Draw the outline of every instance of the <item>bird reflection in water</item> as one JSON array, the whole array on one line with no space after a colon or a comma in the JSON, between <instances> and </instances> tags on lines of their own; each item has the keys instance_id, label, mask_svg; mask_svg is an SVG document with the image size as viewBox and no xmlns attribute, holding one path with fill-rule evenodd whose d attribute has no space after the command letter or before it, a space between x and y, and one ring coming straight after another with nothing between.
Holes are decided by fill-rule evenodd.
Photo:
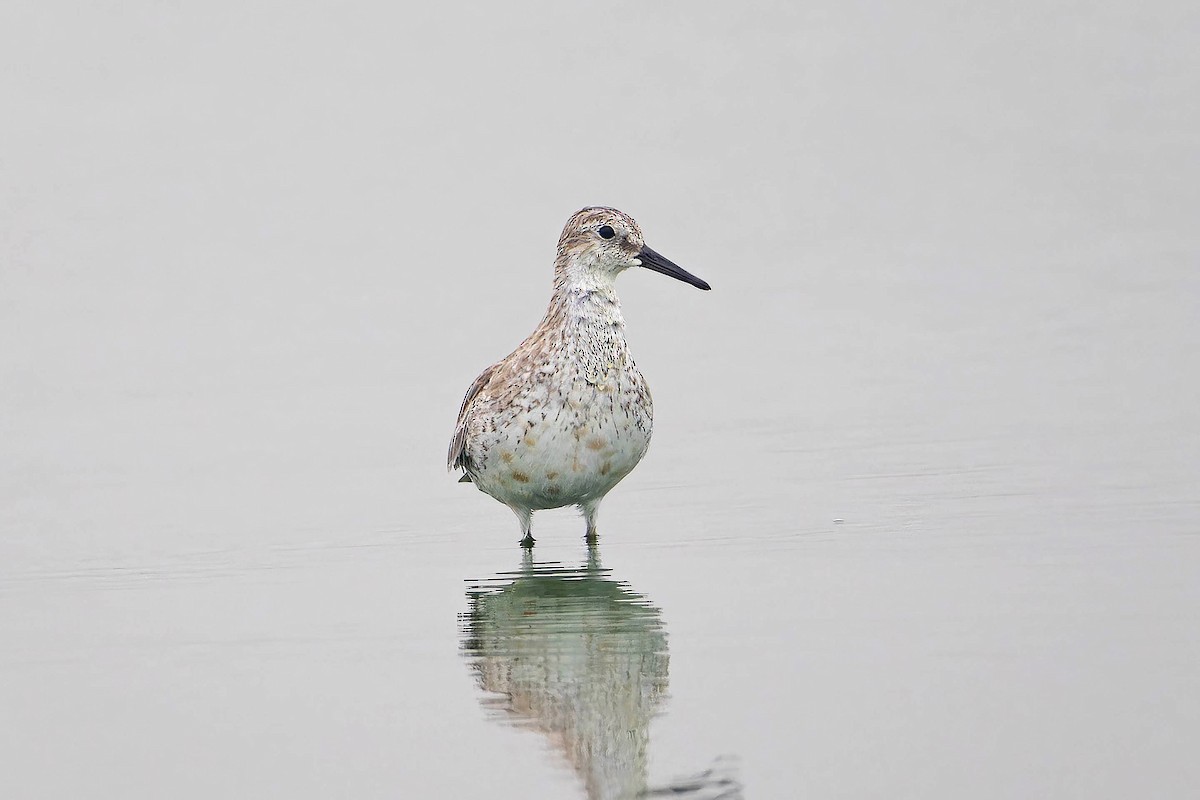
<instances>
[{"instance_id":1,"label":"bird reflection in water","mask_svg":"<svg viewBox=\"0 0 1200 800\"><path fill-rule=\"evenodd\" d=\"M472 584L468 589L468 612L461 617L464 653L486 695L480 702L500 720L541 733L564 756L583 782L588 800L618 800L669 795L676 798L741 798L741 788L729 763L720 761L710 770L661 788L647 787L647 753L650 721L666 698L669 659L666 634L659 610L600 565L597 549L591 547L586 564L574 568L551 562L536 563L527 550L519 570Z\"/></svg>"}]
</instances>

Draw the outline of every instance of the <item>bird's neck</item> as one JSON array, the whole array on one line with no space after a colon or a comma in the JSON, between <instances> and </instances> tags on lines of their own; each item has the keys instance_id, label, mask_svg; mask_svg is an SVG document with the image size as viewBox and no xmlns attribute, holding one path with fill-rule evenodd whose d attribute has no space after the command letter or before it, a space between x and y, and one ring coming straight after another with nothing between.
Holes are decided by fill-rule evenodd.
<instances>
[{"instance_id":1,"label":"bird's neck","mask_svg":"<svg viewBox=\"0 0 1200 800\"><path fill-rule=\"evenodd\" d=\"M550 343L551 347L565 355L572 369L596 379L607 374L614 368L623 369L630 361L624 335L624 323L616 293L612 285L567 283L559 284L556 280L556 286L545 317L534 338Z\"/></svg>"},{"instance_id":2,"label":"bird's neck","mask_svg":"<svg viewBox=\"0 0 1200 800\"><path fill-rule=\"evenodd\" d=\"M616 275L596 269L594 265L560 252L556 265L553 294L542 325L542 336L566 355L571 368L592 379L599 380L614 368L623 369L631 363L624 337L624 322L614 283Z\"/></svg>"},{"instance_id":3,"label":"bird's neck","mask_svg":"<svg viewBox=\"0 0 1200 800\"><path fill-rule=\"evenodd\" d=\"M547 316L554 316L562 325L579 333L598 335L608 331L618 336L623 335L624 325L619 299L611 282L597 282L556 285Z\"/></svg>"},{"instance_id":4,"label":"bird's neck","mask_svg":"<svg viewBox=\"0 0 1200 800\"><path fill-rule=\"evenodd\" d=\"M554 289L548 314L557 314L564 323L571 327L614 328L619 336L623 332L624 324L615 286L616 273L598 269L596 264L579 255L560 252L555 265Z\"/></svg>"}]
</instances>

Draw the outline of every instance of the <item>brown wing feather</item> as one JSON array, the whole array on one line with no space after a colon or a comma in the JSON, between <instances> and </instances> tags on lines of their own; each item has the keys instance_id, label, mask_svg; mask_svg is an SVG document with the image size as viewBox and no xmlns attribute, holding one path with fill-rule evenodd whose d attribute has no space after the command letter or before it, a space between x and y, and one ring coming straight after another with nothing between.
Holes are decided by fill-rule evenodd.
<instances>
[{"instance_id":1,"label":"brown wing feather","mask_svg":"<svg viewBox=\"0 0 1200 800\"><path fill-rule=\"evenodd\" d=\"M488 383L502 361L488 367L477 377L468 390L461 405L454 434L450 444L447 461L448 469L465 468L466 417L468 409L474 400Z\"/></svg>"}]
</instances>

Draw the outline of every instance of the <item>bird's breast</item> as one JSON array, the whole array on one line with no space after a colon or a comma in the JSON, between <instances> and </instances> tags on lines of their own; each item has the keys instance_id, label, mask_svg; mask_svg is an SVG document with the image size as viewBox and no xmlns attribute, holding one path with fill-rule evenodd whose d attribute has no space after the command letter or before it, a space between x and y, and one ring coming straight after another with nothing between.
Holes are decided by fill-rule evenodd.
<instances>
[{"instance_id":1,"label":"bird's breast","mask_svg":"<svg viewBox=\"0 0 1200 800\"><path fill-rule=\"evenodd\" d=\"M633 366L600 363L557 372L558 380L542 384L519 404L519 408L506 423L485 434L475 479L481 489L507 502L513 500L534 508L548 508L579 503L603 495L633 469L647 451L652 431L652 404L643 378Z\"/></svg>"}]
</instances>

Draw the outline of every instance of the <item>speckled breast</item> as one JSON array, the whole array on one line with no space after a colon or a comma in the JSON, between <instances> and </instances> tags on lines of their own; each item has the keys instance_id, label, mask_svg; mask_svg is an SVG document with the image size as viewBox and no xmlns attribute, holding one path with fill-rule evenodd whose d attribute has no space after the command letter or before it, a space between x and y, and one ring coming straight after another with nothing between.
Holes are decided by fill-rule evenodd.
<instances>
[{"instance_id":1,"label":"speckled breast","mask_svg":"<svg viewBox=\"0 0 1200 800\"><path fill-rule=\"evenodd\" d=\"M582 503L602 497L638 464L648 448L652 430L652 401L644 380L631 361L622 370L610 366L607 371L576 369L555 375L556 380L531 384L489 428L473 438L472 456L476 466L472 477L480 489L504 503L541 510Z\"/></svg>"}]
</instances>

